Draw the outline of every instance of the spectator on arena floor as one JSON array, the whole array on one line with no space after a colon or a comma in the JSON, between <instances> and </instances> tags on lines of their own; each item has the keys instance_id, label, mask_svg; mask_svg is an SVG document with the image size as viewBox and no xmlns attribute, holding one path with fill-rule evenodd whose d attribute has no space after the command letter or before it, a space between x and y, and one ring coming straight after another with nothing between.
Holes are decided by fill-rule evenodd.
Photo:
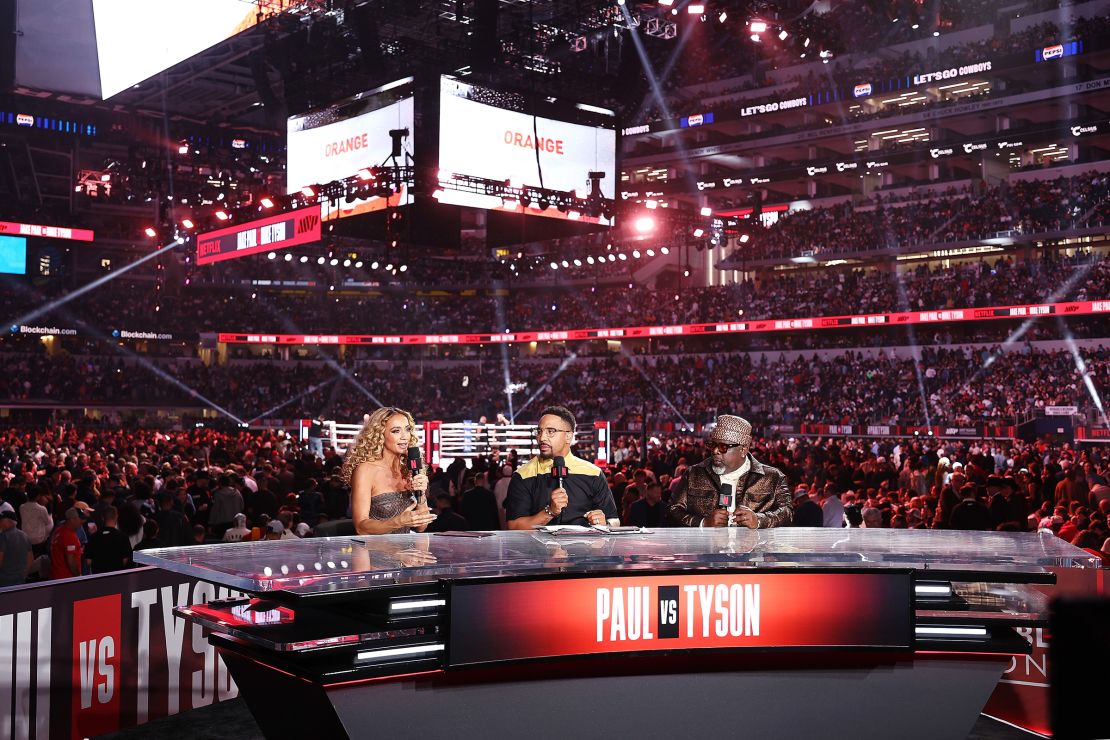
<instances>
[{"instance_id":1,"label":"spectator on arena floor","mask_svg":"<svg viewBox=\"0 0 1110 740\"><path fill-rule=\"evenodd\" d=\"M821 527L823 523L823 515L820 505L809 497L809 490L806 485L802 484L795 489L793 496L794 513L792 522L792 526L801 527Z\"/></svg>"},{"instance_id":2,"label":"spectator on arena floor","mask_svg":"<svg viewBox=\"0 0 1110 740\"><path fill-rule=\"evenodd\" d=\"M246 525L247 519L245 514L241 513L234 514L231 526L224 531L222 537L222 541L227 542L240 542L249 539L251 531Z\"/></svg>"},{"instance_id":3,"label":"spectator on arena floor","mask_svg":"<svg viewBox=\"0 0 1110 740\"><path fill-rule=\"evenodd\" d=\"M467 520L469 530L490 531L500 529L500 519L495 495L487 486L488 478L486 472L478 472L471 479L472 486L463 492L459 502L459 513Z\"/></svg>"},{"instance_id":4,"label":"spectator on arena floor","mask_svg":"<svg viewBox=\"0 0 1110 740\"><path fill-rule=\"evenodd\" d=\"M118 509L114 506L108 506L102 509L102 526L90 536L84 551L84 557L88 562L90 572L94 574L107 573L128 568L131 564L132 548L127 536L118 529Z\"/></svg>"},{"instance_id":5,"label":"spectator on arena floor","mask_svg":"<svg viewBox=\"0 0 1110 740\"><path fill-rule=\"evenodd\" d=\"M645 486L643 495L631 504L625 525L633 526L655 528L668 526L669 522L667 515L668 505L663 502L663 488L659 482L647 482Z\"/></svg>"},{"instance_id":6,"label":"spectator on arena floor","mask_svg":"<svg viewBox=\"0 0 1110 740\"><path fill-rule=\"evenodd\" d=\"M82 569L83 547L77 533L83 526L82 512L74 506L66 510L63 523L55 528L52 540L50 559L50 574L53 579L67 578L82 575Z\"/></svg>"},{"instance_id":7,"label":"spectator on arena floor","mask_svg":"<svg viewBox=\"0 0 1110 740\"><path fill-rule=\"evenodd\" d=\"M31 545L26 534L17 527L17 515L14 510L8 509L0 513L0 587L18 585L25 582L32 565L33 559Z\"/></svg>"}]
</instances>

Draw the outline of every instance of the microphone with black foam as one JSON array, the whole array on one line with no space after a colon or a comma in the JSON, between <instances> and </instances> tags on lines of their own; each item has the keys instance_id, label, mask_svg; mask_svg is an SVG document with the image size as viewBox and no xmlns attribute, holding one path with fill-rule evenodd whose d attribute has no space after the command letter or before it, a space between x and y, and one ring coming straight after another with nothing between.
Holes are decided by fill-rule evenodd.
<instances>
[{"instance_id":1,"label":"microphone with black foam","mask_svg":"<svg viewBox=\"0 0 1110 740\"><path fill-rule=\"evenodd\" d=\"M409 470L413 476L419 475L423 468L423 461L419 447L409 447L407 451L407 462ZM414 502L418 502L422 492L413 491L413 498Z\"/></svg>"},{"instance_id":2,"label":"microphone with black foam","mask_svg":"<svg viewBox=\"0 0 1110 740\"><path fill-rule=\"evenodd\" d=\"M553 465L551 473L555 481L556 488L563 488L565 479L568 475L568 470L563 456L558 456L553 458ZM561 521L562 510L556 518Z\"/></svg>"},{"instance_id":3,"label":"microphone with black foam","mask_svg":"<svg viewBox=\"0 0 1110 740\"><path fill-rule=\"evenodd\" d=\"M733 501L733 486L728 483L722 483L719 495L717 508L726 510L732 507Z\"/></svg>"}]
</instances>

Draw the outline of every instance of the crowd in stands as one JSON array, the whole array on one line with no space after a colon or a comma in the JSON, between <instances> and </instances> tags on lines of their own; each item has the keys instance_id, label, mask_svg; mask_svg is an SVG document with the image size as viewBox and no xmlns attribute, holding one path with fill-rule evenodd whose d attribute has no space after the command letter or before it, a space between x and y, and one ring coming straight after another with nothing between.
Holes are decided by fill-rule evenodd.
<instances>
[{"instance_id":1,"label":"crowd in stands","mask_svg":"<svg viewBox=\"0 0 1110 740\"><path fill-rule=\"evenodd\" d=\"M297 538L334 534L349 515L350 492L337 474L343 458L328 446L319 456L281 432L90 430L54 425L0 430L0 548L9 556L0 561L0 587L132 568L134 550ZM1035 531L1061 538L1110 563L1110 490L1106 457L1096 450L1075 450L1069 445L996 440L801 438L763 437L752 446L755 457L784 471L794 492L795 526ZM606 477L624 523L662 528L672 524L666 513L670 495L688 466L708 456L702 439L694 435L672 434L659 437L621 436ZM516 453L485 449L468 462L456 458L446 469L432 471L428 497L438 516L432 531L502 528L506 480L523 460Z\"/></svg>"},{"instance_id":2,"label":"crowd in stands","mask_svg":"<svg viewBox=\"0 0 1110 740\"><path fill-rule=\"evenodd\" d=\"M651 288L606 284L570 289L549 286L514 289L510 282L503 291L345 293L341 296L330 291L264 292L258 288L184 286L172 291L153 291L148 284L92 291L33 320L34 324L95 330L107 337L114 329L172 334L175 338L194 339L202 332L241 332L335 334L460 333L599 328L787 318L1010 305L1054 301L1102 299L1110 295L1110 261L1097 253L1039 259L991 258L946 268L925 266L897 273L873 268L841 271L759 272L756 280L724 286ZM788 249L798 248L788 234L799 234L830 217L828 209L793 214L760 237ZM9 325L47 300L38 294L12 292L0 297L0 312ZM951 218L972 223L965 210L953 205Z\"/></svg>"},{"instance_id":3,"label":"crowd in stands","mask_svg":"<svg viewBox=\"0 0 1110 740\"><path fill-rule=\"evenodd\" d=\"M1098 389L1110 387L1110 350L1094 342L1076 350L1085 364L1081 372L1069 350L1040 350L1026 344L1004 353L996 347L921 347L919 360L894 358L886 351L840 351L827 356L800 354L796 357L698 352L685 355L620 355L581 357L571 354L561 362L512 360L507 365L491 360L428 364L418 361L235 361L222 365L183 360L130 362L120 358L29 355L8 356L0 396L7 403L73 404L114 408L171 407L214 408L239 421L308 418L358 419L367 405L377 405L377 398L414 410L423 418L458 421L503 413L510 409L505 372L514 388L513 408L561 401L582 418L610 419L622 424L638 419L678 418L703 424L730 406L759 424L802 423L970 426L985 423L1014 424L1043 412L1044 406L1075 406L1091 425L1102 424L1102 415L1086 381Z\"/></svg>"},{"instance_id":4,"label":"crowd in stands","mask_svg":"<svg viewBox=\"0 0 1110 740\"><path fill-rule=\"evenodd\" d=\"M1110 18L1099 16L1091 18L1079 18L1062 26L1054 22L1040 23L1018 32L993 35L989 39L966 42L938 51L933 48L905 53L879 53L872 56L861 56L858 52L875 50L907 40L899 37L899 31L910 31L912 23L893 23L888 19L875 29L880 32L879 44L858 43L858 24L853 24L851 49L836 48L836 44L813 43L814 48L821 48L833 54L834 59L818 71L811 70L794 75L785 82L776 82L767 76L758 82L754 77L733 85L719 86L709 95L715 108L722 109L741 103L758 104L763 99L749 92L772 84L776 90L767 100L806 96L836 89L845 89L864 82L874 83L906 76L924 70L943 69L995 59L1077 39L1089 42L1107 32ZM703 60L699 63L694 49L686 68L668 84L667 108L675 115L704 106L706 93L686 91L686 86L726 79L730 69L745 75L751 68L751 60L742 57L725 64ZM904 112L896 107L871 106L846 112L845 120ZM857 4L845 4L837 7L846 13L870 11ZM966 97L946 95L931 104L946 105ZM786 69L800 60L783 55L780 66ZM814 39L825 29L836 27L824 22L812 31ZM853 55L841 60L834 58L845 51L852 51ZM662 111L656 110L647 119L664 117ZM1014 88L1008 85L1004 94L1013 94Z\"/></svg>"}]
</instances>

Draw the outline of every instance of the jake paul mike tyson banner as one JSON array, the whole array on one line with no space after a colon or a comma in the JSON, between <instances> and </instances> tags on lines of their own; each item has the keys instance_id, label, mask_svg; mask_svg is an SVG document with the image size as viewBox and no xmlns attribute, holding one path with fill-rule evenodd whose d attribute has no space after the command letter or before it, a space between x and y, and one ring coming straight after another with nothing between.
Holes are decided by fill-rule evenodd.
<instances>
[{"instance_id":1,"label":"jake paul mike tyson banner","mask_svg":"<svg viewBox=\"0 0 1110 740\"><path fill-rule=\"evenodd\" d=\"M142 568L117 573L0 590L0 739L33 740L80 738L107 733L238 696L238 689L200 627L174 616L173 608L238 595L228 589L152 568Z\"/></svg>"},{"instance_id":2,"label":"jake paul mike tyson banner","mask_svg":"<svg viewBox=\"0 0 1110 740\"><path fill-rule=\"evenodd\" d=\"M909 572L851 573L822 571L781 573L751 572L739 574L636 576L608 578L579 577L510 582L454 583L450 593L450 633L448 662L452 666L556 657L646 651L721 648L770 650L788 648L819 650L836 648L910 650L913 643L913 586Z\"/></svg>"}]
</instances>

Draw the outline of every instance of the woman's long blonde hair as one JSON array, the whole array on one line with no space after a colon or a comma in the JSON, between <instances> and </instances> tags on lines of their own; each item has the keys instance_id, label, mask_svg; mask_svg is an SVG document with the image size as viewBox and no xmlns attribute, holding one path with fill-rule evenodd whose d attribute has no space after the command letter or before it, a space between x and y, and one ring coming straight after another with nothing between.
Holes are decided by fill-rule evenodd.
<instances>
[{"instance_id":1,"label":"woman's long blonde hair","mask_svg":"<svg viewBox=\"0 0 1110 740\"><path fill-rule=\"evenodd\" d=\"M414 417L407 411L393 407L382 407L365 417L363 426L356 438L346 452L340 474L341 479L350 484L355 470L362 462L382 460L384 456L384 432L389 419L393 416L399 414L404 416L411 429L409 448L419 448ZM410 477L411 473L406 465L402 462L401 469L404 477Z\"/></svg>"}]
</instances>

